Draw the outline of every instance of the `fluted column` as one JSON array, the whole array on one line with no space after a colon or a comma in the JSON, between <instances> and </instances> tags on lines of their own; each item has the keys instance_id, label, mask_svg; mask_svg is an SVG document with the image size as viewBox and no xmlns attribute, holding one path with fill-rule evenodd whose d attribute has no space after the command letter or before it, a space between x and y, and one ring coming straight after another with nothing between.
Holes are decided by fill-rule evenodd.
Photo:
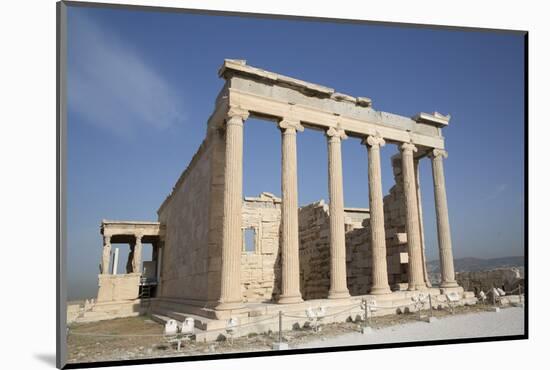
<instances>
[{"instance_id":1,"label":"fluted column","mask_svg":"<svg viewBox=\"0 0 550 370\"><path fill-rule=\"evenodd\" d=\"M421 245L422 255L422 263L424 279L427 286L431 288L431 283L429 279L426 262L425 245L425 240L423 219L422 202L421 198L420 181L420 165L420 159L415 159L414 162L415 173L416 187L417 199L419 218L419 225Z\"/></svg>"},{"instance_id":2,"label":"fluted column","mask_svg":"<svg viewBox=\"0 0 550 370\"><path fill-rule=\"evenodd\" d=\"M242 192L243 170L242 164L243 158L243 123L248 117L248 112L231 106L227 114L225 141L224 190L222 241L221 286L221 293L217 310L228 310L242 307L241 280L241 264L242 232L241 228L242 218Z\"/></svg>"},{"instance_id":3,"label":"fluted column","mask_svg":"<svg viewBox=\"0 0 550 370\"><path fill-rule=\"evenodd\" d=\"M132 261L132 272L135 273L141 273L142 257L142 235L140 234L136 234L135 237L135 243L133 256Z\"/></svg>"},{"instance_id":4,"label":"fluted column","mask_svg":"<svg viewBox=\"0 0 550 370\"><path fill-rule=\"evenodd\" d=\"M446 192L443 164L443 158L447 158L447 152L439 149L435 149L429 154L432 161L432 166L434 189L439 250L440 258L441 282L440 287L444 288L457 287L458 285L455 279L454 264L452 251L452 247Z\"/></svg>"},{"instance_id":5,"label":"fluted column","mask_svg":"<svg viewBox=\"0 0 550 370\"><path fill-rule=\"evenodd\" d=\"M372 285L370 293L375 295L392 293L391 292L388 282L386 254L386 243L384 219L383 200L382 182L380 160L380 148L386 144L382 137L374 136L368 136L363 142L367 146L368 154L369 205L370 209L371 242L372 254Z\"/></svg>"},{"instance_id":6,"label":"fluted column","mask_svg":"<svg viewBox=\"0 0 550 370\"><path fill-rule=\"evenodd\" d=\"M350 297L347 286L346 263L345 228L344 219L344 207L343 184L341 149L341 140L348 138L343 129L330 128L327 132L328 145L329 193L330 201L329 205L330 219L330 251L331 261L329 298L334 299Z\"/></svg>"},{"instance_id":7,"label":"fluted column","mask_svg":"<svg viewBox=\"0 0 550 370\"><path fill-rule=\"evenodd\" d=\"M298 200L297 187L297 169L296 136L296 131L303 131L303 128L298 121L284 119L278 123L282 133L282 179L281 183L282 189L281 226L282 231L281 236L281 251L282 267L281 294L278 301L280 303L294 303L303 302L300 291L299 260Z\"/></svg>"},{"instance_id":8,"label":"fluted column","mask_svg":"<svg viewBox=\"0 0 550 370\"><path fill-rule=\"evenodd\" d=\"M402 164L404 191L406 207L406 227L409 259L408 274L409 272L408 290L417 290L427 288L424 280L422 264L422 255L420 235L419 217L416 188L413 153L418 150L412 143L405 143L400 146L402 157Z\"/></svg>"},{"instance_id":9,"label":"fluted column","mask_svg":"<svg viewBox=\"0 0 550 370\"><path fill-rule=\"evenodd\" d=\"M109 235L104 235L103 238L103 248L102 253L101 270L101 274L105 275L109 273L109 269L111 253L111 236Z\"/></svg>"}]
</instances>

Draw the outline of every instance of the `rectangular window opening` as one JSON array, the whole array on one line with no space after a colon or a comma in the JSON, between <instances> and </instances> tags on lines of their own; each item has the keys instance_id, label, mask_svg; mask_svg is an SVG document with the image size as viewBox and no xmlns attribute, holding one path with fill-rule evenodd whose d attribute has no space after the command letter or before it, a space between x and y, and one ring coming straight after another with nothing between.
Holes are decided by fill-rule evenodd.
<instances>
[{"instance_id":1,"label":"rectangular window opening","mask_svg":"<svg viewBox=\"0 0 550 370\"><path fill-rule=\"evenodd\" d=\"M255 228L245 228L244 231L244 235L243 252L250 253L255 253L256 249L256 232Z\"/></svg>"}]
</instances>

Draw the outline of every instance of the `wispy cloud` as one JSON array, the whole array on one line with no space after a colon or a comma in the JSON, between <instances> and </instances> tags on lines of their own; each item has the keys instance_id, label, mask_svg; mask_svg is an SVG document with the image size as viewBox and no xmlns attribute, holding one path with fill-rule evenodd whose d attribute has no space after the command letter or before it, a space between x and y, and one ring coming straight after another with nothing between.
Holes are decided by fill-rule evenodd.
<instances>
[{"instance_id":1,"label":"wispy cloud","mask_svg":"<svg viewBox=\"0 0 550 370\"><path fill-rule=\"evenodd\" d=\"M117 35L86 17L79 14L72 17L72 25L69 36L70 57L68 65L68 99L69 109L78 114L88 122L123 136L131 134L137 129L144 126L162 129L183 121L185 117L181 96L167 81L153 65L148 64L140 54L131 47L131 40L121 40Z\"/></svg>"},{"instance_id":2,"label":"wispy cloud","mask_svg":"<svg viewBox=\"0 0 550 370\"><path fill-rule=\"evenodd\" d=\"M500 184L496 186L492 193L490 193L488 197L487 196L486 201L489 201L498 198L501 194L505 192L508 187L508 185L506 184Z\"/></svg>"}]
</instances>

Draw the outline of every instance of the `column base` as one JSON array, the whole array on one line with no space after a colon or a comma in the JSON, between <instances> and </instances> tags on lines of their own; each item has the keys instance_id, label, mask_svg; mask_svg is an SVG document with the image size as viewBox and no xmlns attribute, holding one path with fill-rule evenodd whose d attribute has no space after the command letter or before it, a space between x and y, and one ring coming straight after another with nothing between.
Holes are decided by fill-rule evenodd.
<instances>
[{"instance_id":1,"label":"column base","mask_svg":"<svg viewBox=\"0 0 550 370\"><path fill-rule=\"evenodd\" d=\"M328 297L326 298L331 299L342 299L349 298L350 296L348 289L343 291L329 291Z\"/></svg>"},{"instance_id":2,"label":"column base","mask_svg":"<svg viewBox=\"0 0 550 370\"><path fill-rule=\"evenodd\" d=\"M447 282L441 282L440 287L441 288L454 288L459 286L456 281L449 281Z\"/></svg>"},{"instance_id":3,"label":"column base","mask_svg":"<svg viewBox=\"0 0 550 370\"><path fill-rule=\"evenodd\" d=\"M408 288L406 289L409 291L428 290L427 286L423 283L419 283L421 284L409 284Z\"/></svg>"},{"instance_id":4,"label":"column base","mask_svg":"<svg viewBox=\"0 0 550 370\"><path fill-rule=\"evenodd\" d=\"M387 287L374 287L370 290L369 294L374 295L378 295L391 294L392 292L389 286L385 286Z\"/></svg>"},{"instance_id":5,"label":"column base","mask_svg":"<svg viewBox=\"0 0 550 370\"><path fill-rule=\"evenodd\" d=\"M245 308L243 302L239 301L234 301L236 302L220 302L215 308L215 310L221 311L234 310Z\"/></svg>"},{"instance_id":6,"label":"column base","mask_svg":"<svg viewBox=\"0 0 550 370\"><path fill-rule=\"evenodd\" d=\"M286 295L288 296L282 295L280 296L277 302L279 304L290 304L299 303L303 302L301 295L297 294L299 295Z\"/></svg>"}]
</instances>

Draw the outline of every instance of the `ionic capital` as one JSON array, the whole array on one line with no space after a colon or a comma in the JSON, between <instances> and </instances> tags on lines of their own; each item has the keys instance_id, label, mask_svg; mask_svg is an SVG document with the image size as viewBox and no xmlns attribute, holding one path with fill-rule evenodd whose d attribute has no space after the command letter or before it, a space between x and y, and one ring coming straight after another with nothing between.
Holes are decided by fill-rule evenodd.
<instances>
[{"instance_id":1,"label":"ionic capital","mask_svg":"<svg viewBox=\"0 0 550 370\"><path fill-rule=\"evenodd\" d=\"M445 158L449 157L448 156L448 152L446 150L440 149L434 149L428 153L428 156L433 159L440 157Z\"/></svg>"},{"instance_id":2,"label":"ionic capital","mask_svg":"<svg viewBox=\"0 0 550 370\"><path fill-rule=\"evenodd\" d=\"M384 138L379 135L373 136L375 135L370 135L363 139L362 143L367 146L372 147L376 146L381 147L385 145L385 141Z\"/></svg>"},{"instance_id":3,"label":"ionic capital","mask_svg":"<svg viewBox=\"0 0 550 370\"><path fill-rule=\"evenodd\" d=\"M410 143L404 143L400 145L400 150L404 153L410 153L417 152L418 149L417 148L414 144Z\"/></svg>"},{"instance_id":4,"label":"ionic capital","mask_svg":"<svg viewBox=\"0 0 550 370\"><path fill-rule=\"evenodd\" d=\"M226 124L241 124L249 117L249 113L248 111L238 107L232 106L231 106L228 111L227 113Z\"/></svg>"},{"instance_id":5,"label":"ionic capital","mask_svg":"<svg viewBox=\"0 0 550 370\"><path fill-rule=\"evenodd\" d=\"M284 132L294 132L298 131L300 132L304 131L304 127L301 125L299 120L284 118L278 123L279 128Z\"/></svg>"},{"instance_id":6,"label":"ionic capital","mask_svg":"<svg viewBox=\"0 0 550 370\"><path fill-rule=\"evenodd\" d=\"M103 235L104 245L110 244L111 242L111 235L109 234L105 234Z\"/></svg>"},{"instance_id":7,"label":"ionic capital","mask_svg":"<svg viewBox=\"0 0 550 370\"><path fill-rule=\"evenodd\" d=\"M136 242L141 242L141 240L143 236L143 234L141 233L135 233L134 235L136 239Z\"/></svg>"},{"instance_id":8,"label":"ionic capital","mask_svg":"<svg viewBox=\"0 0 550 370\"><path fill-rule=\"evenodd\" d=\"M348 138L344 130L339 127L330 127L326 132L327 137L328 137L332 140L344 140Z\"/></svg>"}]
</instances>

